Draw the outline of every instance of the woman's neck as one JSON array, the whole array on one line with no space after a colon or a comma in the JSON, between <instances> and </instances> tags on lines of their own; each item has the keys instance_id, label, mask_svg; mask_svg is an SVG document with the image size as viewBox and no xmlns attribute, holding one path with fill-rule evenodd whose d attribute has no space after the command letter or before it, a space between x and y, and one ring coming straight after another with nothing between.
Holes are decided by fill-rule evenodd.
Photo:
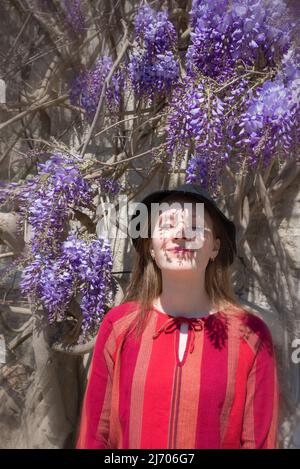
<instances>
[{"instance_id":1,"label":"woman's neck","mask_svg":"<svg viewBox=\"0 0 300 469\"><path fill-rule=\"evenodd\" d=\"M172 306L173 303L168 303L163 300L159 297L153 301L153 306L165 313L173 316L192 317L200 317L205 316L209 314L213 314L218 311L211 305L207 307L197 308L198 307L187 309L186 304L181 308L176 305Z\"/></svg>"},{"instance_id":2,"label":"woman's neck","mask_svg":"<svg viewBox=\"0 0 300 469\"><path fill-rule=\"evenodd\" d=\"M186 281L173 281L169 278L163 278L163 284L162 293L154 300L153 305L162 311L175 316L198 317L206 315L215 312L215 306L209 297L204 286L204 281L199 281L199 277L196 279L190 278Z\"/></svg>"}]
</instances>

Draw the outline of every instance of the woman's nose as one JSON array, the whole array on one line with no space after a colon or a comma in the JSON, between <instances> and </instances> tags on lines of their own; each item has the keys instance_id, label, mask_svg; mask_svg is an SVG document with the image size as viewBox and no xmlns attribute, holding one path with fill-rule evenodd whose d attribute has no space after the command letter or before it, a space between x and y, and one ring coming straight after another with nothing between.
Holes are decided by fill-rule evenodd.
<instances>
[{"instance_id":1,"label":"woman's nose","mask_svg":"<svg viewBox=\"0 0 300 469\"><path fill-rule=\"evenodd\" d=\"M190 228L185 226L185 223L181 223L177 225L176 226L174 229L174 236L175 238L182 237L186 238L189 237L189 238L192 237L192 232Z\"/></svg>"}]
</instances>

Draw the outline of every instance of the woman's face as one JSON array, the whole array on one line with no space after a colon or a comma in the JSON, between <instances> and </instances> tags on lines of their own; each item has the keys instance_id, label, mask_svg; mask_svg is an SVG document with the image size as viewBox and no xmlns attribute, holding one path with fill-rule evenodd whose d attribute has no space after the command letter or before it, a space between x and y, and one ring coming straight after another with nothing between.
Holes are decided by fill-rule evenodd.
<instances>
[{"instance_id":1,"label":"woman's face","mask_svg":"<svg viewBox=\"0 0 300 469\"><path fill-rule=\"evenodd\" d=\"M220 244L220 240L213 235L213 223L209 214L203 205L197 201L197 204L200 204L202 209L196 209L196 201L192 199L171 196L162 200L171 206L157 216L154 220L150 249L154 255L156 265L162 270L199 271L204 271L208 263L210 258L215 258L219 250ZM177 202L177 209L170 205L174 202Z\"/></svg>"}]
</instances>

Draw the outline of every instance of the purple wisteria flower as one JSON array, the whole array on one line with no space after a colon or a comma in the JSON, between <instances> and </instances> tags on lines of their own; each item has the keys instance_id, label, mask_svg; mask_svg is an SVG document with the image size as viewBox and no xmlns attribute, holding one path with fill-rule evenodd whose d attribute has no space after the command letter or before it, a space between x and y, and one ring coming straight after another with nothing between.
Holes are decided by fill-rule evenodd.
<instances>
[{"instance_id":1,"label":"purple wisteria flower","mask_svg":"<svg viewBox=\"0 0 300 469\"><path fill-rule=\"evenodd\" d=\"M217 78L221 81L227 79L232 73L237 64L242 63L249 66L255 65L260 68L275 65L278 59L288 48L290 44L288 10L284 0L193 0L191 14L191 24L192 28L191 37L192 43L189 47L186 56L186 67L188 72L192 73L194 67L210 77Z\"/></svg>"},{"instance_id":2,"label":"purple wisteria flower","mask_svg":"<svg viewBox=\"0 0 300 469\"><path fill-rule=\"evenodd\" d=\"M31 249L33 254L38 254L41 250L48 253L49 257L54 254L56 245L58 245L66 227L65 224L70 212L71 208L83 207L87 208L92 204L93 198L93 192L89 184L82 176L79 166L82 161L81 157L68 155L58 152L50 155L49 159L44 163L38 163L38 175L33 181L29 181L19 192L18 197L21 212L27 219L32 228L33 236L31 243Z\"/></svg>"},{"instance_id":3,"label":"purple wisteria flower","mask_svg":"<svg viewBox=\"0 0 300 469\"><path fill-rule=\"evenodd\" d=\"M48 160L37 165L38 174L21 184L12 183L18 203L19 213L28 220L31 230L32 236L28 244L27 256L23 263L20 287L23 293L31 296L37 305L42 305L47 312L50 323L65 320L72 311L68 309L72 300L76 299L80 305L83 318L79 341L84 342L88 336L96 331L104 314L107 303L112 302L116 289L116 284L112 274L112 259L109 241L102 237L96 238L96 235L84 235L79 239L75 233L69 233L68 221L74 209L90 208L95 194L89 183L83 177L82 171L86 165L83 157L57 151L48 155ZM99 178L100 188L108 193L116 194L119 188L112 178Z\"/></svg>"},{"instance_id":4,"label":"purple wisteria flower","mask_svg":"<svg viewBox=\"0 0 300 469\"><path fill-rule=\"evenodd\" d=\"M108 56L102 56L97 59L93 68L89 71L82 72L71 82L70 91L70 100L72 104L80 104L84 109L89 120L92 119L96 111L104 83L105 80L109 73L112 66L112 58ZM123 90L126 78L124 69L120 68L114 72L110 85L105 91L106 104L110 112L113 113L117 112L120 106L121 100L121 91Z\"/></svg>"},{"instance_id":5,"label":"purple wisteria flower","mask_svg":"<svg viewBox=\"0 0 300 469\"><path fill-rule=\"evenodd\" d=\"M95 178L94 183L98 185L100 189L101 192L105 194L109 194L113 196L115 196L120 193L121 189L123 189L123 188L122 184L118 181L110 177L101 177L99 178Z\"/></svg>"},{"instance_id":6,"label":"purple wisteria flower","mask_svg":"<svg viewBox=\"0 0 300 469\"><path fill-rule=\"evenodd\" d=\"M207 87L205 81L187 75L183 80L183 83L174 88L169 107L167 122L168 134L166 140L166 153L170 158L175 153L183 157L184 153L193 145L194 155L187 169L187 180L194 182L200 178L202 184L207 186L209 180L204 180L209 174L210 184L216 180L216 174L218 174L228 159L228 152L227 137L224 131L226 128L226 122L224 118L224 114L225 106L223 101Z\"/></svg>"},{"instance_id":7,"label":"purple wisteria flower","mask_svg":"<svg viewBox=\"0 0 300 469\"><path fill-rule=\"evenodd\" d=\"M119 68L113 74L111 79L110 86L106 89L105 93L106 99L106 103L109 113L113 116L118 114L120 110L120 107L122 103L122 93L126 85L126 69L122 63Z\"/></svg>"},{"instance_id":8,"label":"purple wisteria flower","mask_svg":"<svg viewBox=\"0 0 300 469\"><path fill-rule=\"evenodd\" d=\"M216 196L218 191L218 183L223 166L228 162L229 156L227 152L213 151L199 151L198 153L191 156L188 162L185 181L187 183L196 183L207 189L211 194Z\"/></svg>"},{"instance_id":9,"label":"purple wisteria flower","mask_svg":"<svg viewBox=\"0 0 300 469\"><path fill-rule=\"evenodd\" d=\"M173 87L167 120L167 153L170 158L175 154L179 160L187 153L192 154L189 158L186 175L187 182L197 181L213 191L222 169L230 156L237 155L239 149L241 158L247 157L251 165L262 155L266 164L274 154L287 153L299 143L299 94L296 80L298 76L299 60L295 58L292 65L287 55L291 43L289 10L283 0L193 0L191 12L191 42L186 55L186 77Z\"/></svg>"},{"instance_id":10,"label":"purple wisteria flower","mask_svg":"<svg viewBox=\"0 0 300 469\"><path fill-rule=\"evenodd\" d=\"M73 30L75 34L80 34L84 32L85 28L85 20L82 9L82 4L81 0L63 0L62 5L64 9L66 16L66 20Z\"/></svg>"},{"instance_id":11,"label":"purple wisteria flower","mask_svg":"<svg viewBox=\"0 0 300 469\"><path fill-rule=\"evenodd\" d=\"M173 25L168 19L168 15L166 11L157 11L153 9L148 5L139 8L137 15L135 17L134 23L136 39L142 42L149 55L157 55L169 51L175 46L177 39L176 31Z\"/></svg>"},{"instance_id":12,"label":"purple wisteria flower","mask_svg":"<svg viewBox=\"0 0 300 469\"><path fill-rule=\"evenodd\" d=\"M153 58L149 58L148 53L140 49L138 49L131 54L131 60L128 66L128 73L132 87L136 95L140 97L144 95L148 96L151 100L157 93L168 93L178 77L179 73L179 65L172 52L166 52L163 54L159 54Z\"/></svg>"},{"instance_id":13,"label":"purple wisteria flower","mask_svg":"<svg viewBox=\"0 0 300 469\"><path fill-rule=\"evenodd\" d=\"M295 143L295 138L299 131L300 127L299 113L300 109L300 90L299 86L300 80L296 78L285 83L280 75L273 80L267 80L252 99L248 99L248 106L245 111L241 116L239 138L237 145L242 146L246 145L249 161L252 166L256 164L261 155L266 166L275 154L288 157L292 152L293 147Z\"/></svg>"},{"instance_id":14,"label":"purple wisteria flower","mask_svg":"<svg viewBox=\"0 0 300 469\"><path fill-rule=\"evenodd\" d=\"M167 12L163 11L158 12L147 5L139 9L134 22L137 45L134 50L130 55L130 61L127 67L128 75L130 82L136 96L147 96L151 101L156 93L168 93L174 83L178 80L179 74L179 62L175 55L177 50L176 45L177 37L175 29L173 25L168 19Z\"/></svg>"},{"instance_id":15,"label":"purple wisteria flower","mask_svg":"<svg viewBox=\"0 0 300 469\"><path fill-rule=\"evenodd\" d=\"M111 273L112 265L112 259L109 242L104 239L93 239L89 241L79 239L72 234L62 243L60 251L55 259L44 257L40 254L36 254L33 260L27 265L22 273L21 288L23 293L33 295L37 303L42 305L48 313L48 319L50 323L64 320L71 300L75 296L80 299L80 305L83 315L83 319L79 343L84 342L87 336L95 332L105 313L105 307L108 302L112 302L116 287L114 279Z\"/></svg>"}]
</instances>

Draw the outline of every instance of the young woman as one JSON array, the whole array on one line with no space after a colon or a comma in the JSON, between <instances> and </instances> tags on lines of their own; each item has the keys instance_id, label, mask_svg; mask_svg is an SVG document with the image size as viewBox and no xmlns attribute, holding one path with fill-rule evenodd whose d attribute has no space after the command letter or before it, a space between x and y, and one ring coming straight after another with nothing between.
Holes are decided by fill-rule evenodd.
<instances>
[{"instance_id":1,"label":"young woman","mask_svg":"<svg viewBox=\"0 0 300 469\"><path fill-rule=\"evenodd\" d=\"M241 305L235 297L230 278L230 268L236 252L234 224L223 214L209 194L196 184L185 184L172 190L154 192L142 200L149 210L145 221L141 222L143 235L133 239L135 255L130 283L122 304L111 309L105 316L99 329L90 368L77 439L76 448L151 448L162 449L277 448L277 436L279 393L275 352L270 331L264 321ZM170 207L150 218L154 203L168 203ZM205 211L196 212L198 203Z\"/></svg>"}]
</instances>

